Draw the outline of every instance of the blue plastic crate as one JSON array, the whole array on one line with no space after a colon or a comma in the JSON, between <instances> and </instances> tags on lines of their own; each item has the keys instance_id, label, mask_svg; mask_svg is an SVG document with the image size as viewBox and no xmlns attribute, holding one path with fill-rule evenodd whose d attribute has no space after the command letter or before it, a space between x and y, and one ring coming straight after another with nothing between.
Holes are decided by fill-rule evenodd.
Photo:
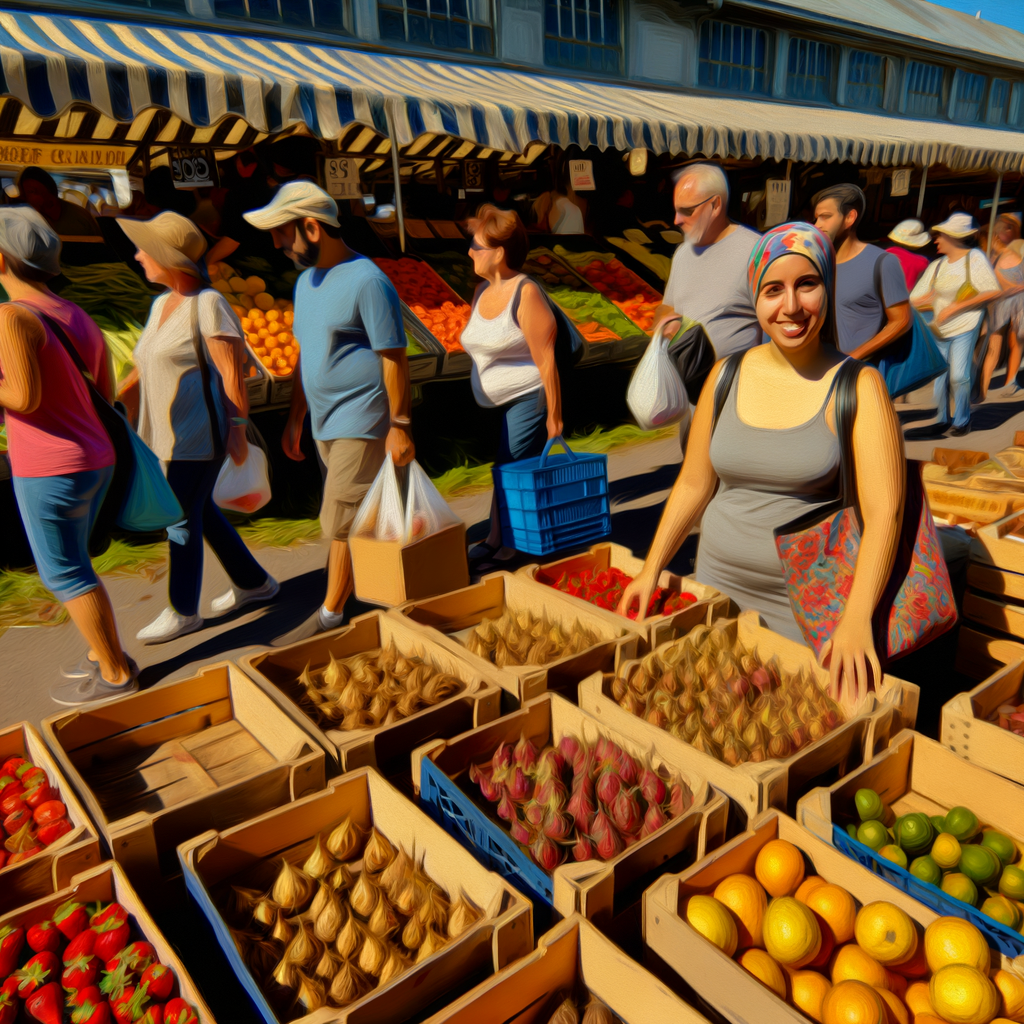
<instances>
[{"instance_id":1,"label":"blue plastic crate","mask_svg":"<svg viewBox=\"0 0 1024 1024\"><path fill-rule=\"evenodd\" d=\"M503 493L509 510L539 511L552 509L579 501L582 496L588 498L608 494L608 482L606 476L596 476L579 481L575 481L552 487L530 490L504 489Z\"/></svg>"},{"instance_id":2,"label":"blue plastic crate","mask_svg":"<svg viewBox=\"0 0 1024 1024\"><path fill-rule=\"evenodd\" d=\"M513 531L506 519L502 520L503 537L512 532L515 539L513 546L518 550L535 555L549 555L573 547L580 547L606 538L611 532L611 520L610 513L592 519L544 529L530 530L520 528Z\"/></svg>"},{"instance_id":3,"label":"blue plastic crate","mask_svg":"<svg viewBox=\"0 0 1024 1024\"><path fill-rule=\"evenodd\" d=\"M937 886L923 881L893 862L879 856L869 847L852 838L842 827L833 824L833 845L846 855L940 915L960 917L975 925L984 935L989 945L1010 958L1024 954L1024 936L994 920L969 904L951 897Z\"/></svg>"}]
</instances>

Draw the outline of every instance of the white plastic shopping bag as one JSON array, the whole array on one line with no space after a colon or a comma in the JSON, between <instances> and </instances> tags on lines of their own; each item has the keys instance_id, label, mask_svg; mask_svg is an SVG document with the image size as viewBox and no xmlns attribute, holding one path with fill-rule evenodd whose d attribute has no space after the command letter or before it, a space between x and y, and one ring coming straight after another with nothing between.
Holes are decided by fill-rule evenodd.
<instances>
[{"instance_id":1,"label":"white plastic shopping bag","mask_svg":"<svg viewBox=\"0 0 1024 1024\"><path fill-rule=\"evenodd\" d=\"M682 421L690 415L691 407L682 379L668 351L671 338L666 336L663 329L659 327L635 370L628 387L627 404L637 423L642 429L649 430Z\"/></svg>"},{"instance_id":2,"label":"white plastic shopping bag","mask_svg":"<svg viewBox=\"0 0 1024 1024\"><path fill-rule=\"evenodd\" d=\"M387 455L378 474L357 511L352 527L352 535L373 537L382 541L397 541L402 539L404 526L403 504L393 460Z\"/></svg>"},{"instance_id":3,"label":"white plastic shopping bag","mask_svg":"<svg viewBox=\"0 0 1024 1024\"><path fill-rule=\"evenodd\" d=\"M461 520L445 501L420 465L414 460L408 467L407 490L404 531L404 543L411 543L438 532L449 526L458 524Z\"/></svg>"},{"instance_id":4,"label":"white plastic shopping bag","mask_svg":"<svg viewBox=\"0 0 1024 1024\"><path fill-rule=\"evenodd\" d=\"M218 476L213 493L214 503L222 508L243 513L253 513L267 504L271 497L271 491L266 454L258 445L248 444L246 459L239 466L229 457L225 459Z\"/></svg>"}]
</instances>

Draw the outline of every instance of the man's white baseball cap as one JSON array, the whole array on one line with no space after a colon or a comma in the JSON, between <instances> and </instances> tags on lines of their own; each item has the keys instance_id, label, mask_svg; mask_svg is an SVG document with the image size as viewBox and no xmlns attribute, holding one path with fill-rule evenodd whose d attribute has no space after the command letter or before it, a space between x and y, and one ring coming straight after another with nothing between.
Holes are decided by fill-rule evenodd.
<instances>
[{"instance_id":1,"label":"man's white baseball cap","mask_svg":"<svg viewBox=\"0 0 1024 1024\"><path fill-rule=\"evenodd\" d=\"M264 207L243 214L244 219L259 230L270 230L300 219L311 218L331 226L340 227L337 203L329 194L313 182L301 180L282 185L270 203Z\"/></svg>"}]
</instances>

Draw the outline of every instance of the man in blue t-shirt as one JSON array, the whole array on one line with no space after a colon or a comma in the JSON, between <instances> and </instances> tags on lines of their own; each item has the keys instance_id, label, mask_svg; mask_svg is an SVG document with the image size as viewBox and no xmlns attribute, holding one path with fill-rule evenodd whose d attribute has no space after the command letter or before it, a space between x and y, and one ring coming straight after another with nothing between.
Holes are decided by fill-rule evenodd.
<instances>
[{"instance_id":1,"label":"man in blue t-shirt","mask_svg":"<svg viewBox=\"0 0 1024 1024\"><path fill-rule=\"evenodd\" d=\"M393 285L372 261L350 249L342 239L335 200L311 181L297 181L282 186L268 206L242 215L254 226L270 232L274 242L303 272L295 286L293 331L301 349L289 416L282 443L286 455L301 461L300 440L307 407L310 413L313 437L327 470L320 519L324 533L332 539L328 565L328 586L324 603L310 619L274 643L292 643L343 624L345 604L352 591L352 572L347 540L356 511L388 455L400 467L411 462L415 453L410 430L411 389L400 303Z\"/></svg>"}]
</instances>

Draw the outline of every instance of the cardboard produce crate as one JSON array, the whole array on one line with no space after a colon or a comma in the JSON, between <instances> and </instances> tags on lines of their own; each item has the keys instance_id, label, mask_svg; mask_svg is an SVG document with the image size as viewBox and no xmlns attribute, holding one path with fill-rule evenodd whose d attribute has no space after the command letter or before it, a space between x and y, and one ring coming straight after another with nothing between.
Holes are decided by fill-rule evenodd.
<instances>
[{"instance_id":1,"label":"cardboard produce crate","mask_svg":"<svg viewBox=\"0 0 1024 1024\"><path fill-rule=\"evenodd\" d=\"M996 637L962 626L958 637L957 670L974 678L983 677L976 687L951 699L942 708L939 738L942 744L965 759L1019 784L1024 784L1024 737L1002 728L992 720L1002 705L1020 706L1024 703L1024 645Z\"/></svg>"},{"instance_id":2,"label":"cardboard produce crate","mask_svg":"<svg viewBox=\"0 0 1024 1024\"><path fill-rule=\"evenodd\" d=\"M86 905L115 901L124 907L134 921L133 933L153 946L160 962L171 968L177 980L175 995L184 999L196 1009L200 1024L216 1024L215 1019L173 947L164 936L126 876L120 865L108 861L75 876L68 886L53 894L37 900L0 917L0 929L10 925L19 925L27 928L34 924L52 919L53 914L63 903L73 900Z\"/></svg>"},{"instance_id":3,"label":"cardboard produce crate","mask_svg":"<svg viewBox=\"0 0 1024 1024\"><path fill-rule=\"evenodd\" d=\"M643 616L633 620L619 616L642 636L641 653L645 653L661 644L684 635L697 625L710 623L713 618L725 613L729 603L728 599L714 588L664 570L659 578L659 585L668 589L692 593L699 600L683 610L667 616ZM563 573L575 574L588 569L596 573L615 567L635 578L643 568L643 560L635 557L630 550L617 544L606 543L592 546L588 552L540 565L530 565L520 569L519 573L545 585L554 585ZM572 597L572 600L595 607L581 598Z\"/></svg>"},{"instance_id":4,"label":"cardboard produce crate","mask_svg":"<svg viewBox=\"0 0 1024 1024\"><path fill-rule=\"evenodd\" d=\"M500 691L493 666L481 666L404 621L377 611L358 616L342 629L281 648L246 656L239 660L244 671L328 754L331 776L361 767L374 767L389 776L408 769L411 752L418 746L436 736L454 736L497 718L500 712ZM296 680L307 665L314 670L327 666L331 656L340 659L393 644L406 657L418 657L443 672L454 674L466 684L464 689L447 700L396 723L373 729L347 731L320 724L299 700L305 689Z\"/></svg>"},{"instance_id":5,"label":"cardboard produce crate","mask_svg":"<svg viewBox=\"0 0 1024 1024\"><path fill-rule=\"evenodd\" d=\"M100 848L97 830L34 727L29 722L23 722L0 731L0 765L11 757L22 757L45 771L51 785L59 791L61 800L65 805L72 830L29 860L0 869L0 914L65 888L73 876L100 863Z\"/></svg>"},{"instance_id":6,"label":"cardboard produce crate","mask_svg":"<svg viewBox=\"0 0 1024 1024\"><path fill-rule=\"evenodd\" d=\"M582 986L603 1002L623 1024L707 1024L707 1019L629 957L580 915L572 915L541 936L536 950L481 984L424 1023L434 1024L546 1024L556 1007L554 996Z\"/></svg>"},{"instance_id":7,"label":"cardboard produce crate","mask_svg":"<svg viewBox=\"0 0 1024 1024\"><path fill-rule=\"evenodd\" d=\"M480 970L496 971L530 952L533 947L532 905L494 873L485 870L472 856L372 769L361 769L333 782L327 789L228 830L207 832L181 845L178 851L188 889L211 924L221 946L265 1024L283 1024L294 1017L279 1018L238 951L218 904L233 883L269 891L281 858L301 865L314 849L317 836L328 833L346 817L366 832L374 825L392 844L421 860L423 870L453 897L463 892L483 913L483 917L460 937L384 986L341 1009L325 1007L296 1019L303 1024L398 1024Z\"/></svg>"},{"instance_id":8,"label":"cardboard produce crate","mask_svg":"<svg viewBox=\"0 0 1024 1024\"><path fill-rule=\"evenodd\" d=\"M783 1000L690 926L685 917L685 903L691 895L710 894L721 880L734 873L752 874L758 853L767 842L779 838L796 845L804 855L806 875L816 874L845 889L863 905L880 900L894 903L925 928L940 915L857 864L852 863L832 847L801 828L790 817L773 810L758 817L749 831L737 836L682 873L663 877L644 893L644 934L646 945L691 985L729 1021L763 1024L806 1024L808 1018ZM993 965L1000 965L999 955L993 955ZM1010 961L1004 957L1001 962L1006 968Z\"/></svg>"},{"instance_id":9,"label":"cardboard produce crate","mask_svg":"<svg viewBox=\"0 0 1024 1024\"><path fill-rule=\"evenodd\" d=\"M565 918L576 912L606 928L623 909L622 897L652 875L669 859L684 853L693 861L723 840L727 826L728 804L708 783L706 775L677 767L658 745L632 731L607 728L557 694L545 694L495 722L461 736L424 745L413 754L413 787L449 831L467 841L480 861L498 871L531 898L541 900ZM549 875L511 838L504 823L496 819L467 773L470 765L488 761L503 742L515 745L524 734L539 749L550 743L557 744L566 733L581 736L591 744L604 734L636 758L649 757L655 769L663 765L683 778L693 794L693 803L685 813L612 859L563 863Z\"/></svg>"},{"instance_id":10,"label":"cardboard produce crate","mask_svg":"<svg viewBox=\"0 0 1024 1024\"><path fill-rule=\"evenodd\" d=\"M856 818L854 795L859 788L873 788L894 815L916 812L942 816L952 807L965 806L975 813L981 823L995 828L1012 838L1024 854L1024 788L963 759L937 742L906 729L893 739L889 748L833 786L814 789L798 803L797 819L801 825L857 862L863 864L916 899L939 912L966 918L982 930L990 945L1011 957L1024 954L1024 936L1007 928L966 903L947 896L939 887L926 883L847 835L845 823Z\"/></svg>"},{"instance_id":11,"label":"cardboard produce crate","mask_svg":"<svg viewBox=\"0 0 1024 1024\"><path fill-rule=\"evenodd\" d=\"M465 524L461 522L407 544L396 541L381 541L371 537L352 535L348 541L351 556L356 597L366 603L393 606L411 600L429 597L467 586L469 579Z\"/></svg>"},{"instance_id":12,"label":"cardboard produce crate","mask_svg":"<svg viewBox=\"0 0 1024 1024\"><path fill-rule=\"evenodd\" d=\"M147 898L160 898L160 879L178 868L174 849L182 841L215 825L225 827L322 788L325 784L324 753L237 666L224 662L205 667L193 678L160 686L96 707L64 711L43 721L44 735L63 772L85 804L118 863Z\"/></svg>"},{"instance_id":13,"label":"cardboard produce crate","mask_svg":"<svg viewBox=\"0 0 1024 1024\"><path fill-rule=\"evenodd\" d=\"M595 673L580 684L579 706L608 726L622 731L628 723L644 737L662 736L668 761L699 772L732 800L747 822L770 806L795 812L796 800L810 784L825 776L837 779L884 747L892 735L915 723L920 692L916 685L885 675L880 693L868 695L841 726L787 758L730 766L623 709L612 696L613 675ZM784 672L812 671L824 689L828 684L828 672L818 666L810 649L763 627L756 612L743 613L731 625L742 643L766 661L775 656Z\"/></svg>"},{"instance_id":14,"label":"cardboard produce crate","mask_svg":"<svg viewBox=\"0 0 1024 1024\"><path fill-rule=\"evenodd\" d=\"M497 572L466 588L424 601L410 602L395 610L395 614L427 630L461 652L464 657L499 674L497 678L513 699L509 704L513 708L547 691L556 692L575 703L579 681L595 671L611 671L621 662L637 656L640 639L629 620L569 597L523 576L504 572ZM490 662L470 653L462 644L482 621L501 617L507 611L529 611L536 617L545 616L570 631L578 622L600 637L599 643L576 655L568 655L545 665L507 666L499 670Z\"/></svg>"}]
</instances>

